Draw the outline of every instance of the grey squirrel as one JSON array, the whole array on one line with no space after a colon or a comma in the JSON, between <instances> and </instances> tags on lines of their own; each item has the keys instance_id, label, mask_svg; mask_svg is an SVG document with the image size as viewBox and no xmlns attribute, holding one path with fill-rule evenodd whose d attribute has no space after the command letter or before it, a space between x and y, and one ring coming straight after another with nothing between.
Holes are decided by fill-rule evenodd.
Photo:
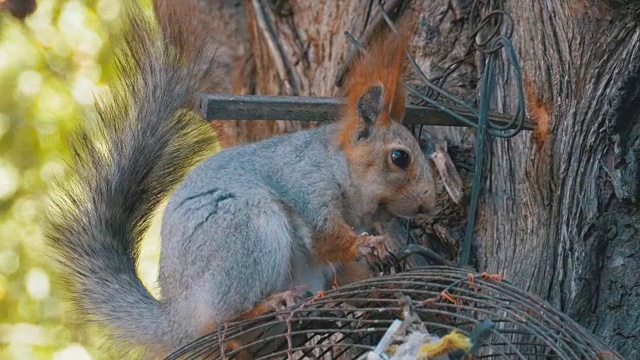
<instances>
[{"instance_id":1,"label":"grey squirrel","mask_svg":"<svg viewBox=\"0 0 640 360\"><path fill-rule=\"evenodd\" d=\"M171 42L166 39L156 24L140 15L139 9L129 11L124 49L117 53L118 79L111 87L111 94L97 102L98 119L94 126L84 125L71 140L73 181L60 183L61 195L54 197L48 234L80 314L109 330L115 341L143 348L149 356L161 357L230 320L248 318L297 302L301 287L312 293L328 289L336 271L345 271L358 257L385 257L385 236L367 234L373 224L430 211L435 203L434 183L427 161L412 133L401 124L405 109L405 96L400 79L405 57L405 39L390 31L374 39L353 65L344 87L346 102L339 120L320 127L223 150L201 161L213 140L207 123L185 108L201 83L215 81L214 51L202 45L204 37L216 34L202 34L185 13L175 14ZM162 219L159 281L161 300L154 299L135 274L140 241L156 208L172 191Z\"/></svg>"}]
</instances>

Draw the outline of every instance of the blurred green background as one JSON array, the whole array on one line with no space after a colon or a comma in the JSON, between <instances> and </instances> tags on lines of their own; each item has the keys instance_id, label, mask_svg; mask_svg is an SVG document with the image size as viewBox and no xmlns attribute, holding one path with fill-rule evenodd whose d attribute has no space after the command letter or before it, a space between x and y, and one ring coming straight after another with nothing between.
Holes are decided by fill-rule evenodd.
<instances>
[{"instance_id":1,"label":"blurred green background","mask_svg":"<svg viewBox=\"0 0 640 360\"><path fill-rule=\"evenodd\" d=\"M22 23L6 12L0 13L0 359L103 359L110 358L95 332L80 326L64 299L64 290L56 280L55 265L48 256L42 229L46 215L45 193L53 177L64 173L66 157L65 136L83 121L93 121L93 97L99 94L113 75L111 61L125 2L120 0L39 0L37 10ZM154 292L159 251L157 245L158 221L156 221L143 249L139 273L147 285ZM149 11L151 3L145 2L145 9Z\"/></svg>"}]
</instances>

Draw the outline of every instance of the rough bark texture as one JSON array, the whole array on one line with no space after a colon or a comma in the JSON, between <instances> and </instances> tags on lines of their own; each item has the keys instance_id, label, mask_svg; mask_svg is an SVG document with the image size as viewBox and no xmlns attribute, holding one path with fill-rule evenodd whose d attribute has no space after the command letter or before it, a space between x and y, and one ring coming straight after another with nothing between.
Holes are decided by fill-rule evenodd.
<instances>
[{"instance_id":1,"label":"rough bark texture","mask_svg":"<svg viewBox=\"0 0 640 360\"><path fill-rule=\"evenodd\" d=\"M638 134L638 74L640 35L638 10L601 1L579 1L569 2L548 0L532 2L500 1L516 20L514 39L526 81L530 116L538 122L534 136L524 135L509 141L493 140L483 205L477 230L479 263L482 268L503 273L522 287L542 297L605 339L629 359L640 358L640 275L639 271L640 247L637 233L640 220L636 210ZM513 111L515 89L512 75L502 71L496 101L498 110Z\"/></svg>"},{"instance_id":2,"label":"rough bark texture","mask_svg":"<svg viewBox=\"0 0 640 360\"><path fill-rule=\"evenodd\" d=\"M484 15L495 8L510 11L516 25L513 39L523 70L529 115L536 123L536 130L508 140L489 139L485 165L485 178L475 233L474 256L480 270L501 273L520 287L547 300L604 339L630 359L640 358L640 261L638 197L638 158L640 151L640 12L636 1L557 0L524 1L486 0L478 8ZM247 23L247 32L217 40L228 41L227 47L247 41L235 70L227 74L233 81L232 92L243 93L326 96L338 94L334 82L350 47L343 33L346 29L359 37L375 16L376 9L372 1L285 1L245 0L243 12L233 13L239 24ZM429 77L441 74L445 66L465 52L471 30L469 19L470 0L407 1L407 21L415 22L411 50ZM474 135L472 130L457 128L429 128L430 133L445 140L465 182L472 176ZM287 122L270 122L263 124L229 122L222 125L223 145L227 146L300 129L300 125ZM483 70L483 57L477 54L451 77L444 88L471 102L476 98L478 74ZM467 208L446 203L431 230L443 243L460 240ZM504 57L497 66L498 79L493 111L512 113L515 109L515 82Z\"/></svg>"}]
</instances>

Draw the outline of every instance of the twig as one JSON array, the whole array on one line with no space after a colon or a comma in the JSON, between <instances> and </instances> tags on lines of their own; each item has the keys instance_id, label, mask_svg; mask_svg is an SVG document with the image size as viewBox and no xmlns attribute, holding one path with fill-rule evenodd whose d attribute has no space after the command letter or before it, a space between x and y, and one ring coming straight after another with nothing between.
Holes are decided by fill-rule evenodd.
<instances>
[{"instance_id":1,"label":"twig","mask_svg":"<svg viewBox=\"0 0 640 360\"><path fill-rule=\"evenodd\" d=\"M299 94L299 90L298 85L294 78L293 73L283 53L282 47L278 41L273 28L273 24L269 20L261 1L259 0L252 0L258 26L261 29L270 52L280 79L289 87L294 94Z\"/></svg>"}]
</instances>

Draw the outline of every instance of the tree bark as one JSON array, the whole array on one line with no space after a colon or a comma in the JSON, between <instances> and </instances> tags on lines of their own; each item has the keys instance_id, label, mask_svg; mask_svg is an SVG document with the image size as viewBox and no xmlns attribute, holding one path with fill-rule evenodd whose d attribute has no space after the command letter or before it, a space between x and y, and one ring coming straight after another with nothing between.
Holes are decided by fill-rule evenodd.
<instances>
[{"instance_id":1,"label":"tree bark","mask_svg":"<svg viewBox=\"0 0 640 360\"><path fill-rule=\"evenodd\" d=\"M598 1L578 1L570 2L548 0L531 2L496 1L512 14L516 24L514 40L524 73L529 114L537 124L535 134L519 136L509 141L492 140L483 202L476 234L480 268L503 273L518 285L544 298L582 324L601 336L628 358L640 358L640 288L638 227L640 223L636 202L638 179L636 164L639 146L638 79L640 59L640 32L638 8L612 2ZM497 110L514 111L515 84L511 73L501 72L496 102Z\"/></svg>"},{"instance_id":2,"label":"tree bark","mask_svg":"<svg viewBox=\"0 0 640 360\"><path fill-rule=\"evenodd\" d=\"M602 338L628 359L640 358L640 258L640 214L637 210L638 158L640 151L640 11L636 1L590 0L571 1L553 0L526 1L484 0L476 7L483 15L500 8L510 12L516 27L512 38L521 64L526 92L528 116L537 124L534 132L524 132L511 139L488 139L481 201L474 234L474 256L479 270L502 274L518 286L545 299ZM349 31L357 38L377 19L375 1L245 0L239 22L246 21L249 36L237 68L226 75L235 83L229 91L242 94L336 96L335 81L351 47L342 32ZM428 77L441 74L450 62L464 53L472 30L470 0L405 1L404 20L414 24L411 51ZM220 121L224 146L257 140L276 134L300 130L302 123ZM463 178L467 183L472 175L474 131L462 128L433 127L426 129L439 139L446 139ZM446 82L445 89L473 103L485 58L476 53ZM516 103L516 83L505 56L497 65L498 76L492 111L514 113ZM446 204L431 231L444 242L462 237L467 207ZM416 76L408 76L407 82L418 83Z\"/></svg>"}]
</instances>

